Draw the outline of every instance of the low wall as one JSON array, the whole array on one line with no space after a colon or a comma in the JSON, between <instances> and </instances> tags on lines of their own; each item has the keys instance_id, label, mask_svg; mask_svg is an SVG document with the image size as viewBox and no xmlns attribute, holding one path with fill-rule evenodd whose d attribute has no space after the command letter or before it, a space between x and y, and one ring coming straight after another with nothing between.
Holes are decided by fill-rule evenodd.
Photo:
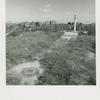
<instances>
[{"instance_id":1,"label":"low wall","mask_svg":"<svg viewBox=\"0 0 100 100\"><path fill-rule=\"evenodd\" d=\"M67 39L68 40L72 38L76 39L78 35L78 32L68 32L64 31L64 35L60 37L63 39Z\"/></svg>"}]
</instances>

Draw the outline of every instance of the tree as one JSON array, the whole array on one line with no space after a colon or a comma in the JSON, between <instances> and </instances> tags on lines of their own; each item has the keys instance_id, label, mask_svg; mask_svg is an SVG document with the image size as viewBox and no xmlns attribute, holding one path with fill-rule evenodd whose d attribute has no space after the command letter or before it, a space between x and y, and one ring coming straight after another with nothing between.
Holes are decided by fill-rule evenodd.
<instances>
[{"instance_id":1,"label":"tree","mask_svg":"<svg viewBox=\"0 0 100 100\"><path fill-rule=\"evenodd\" d=\"M95 35L95 23L91 23L93 24L87 24L85 27L86 31L88 31L88 35Z\"/></svg>"}]
</instances>

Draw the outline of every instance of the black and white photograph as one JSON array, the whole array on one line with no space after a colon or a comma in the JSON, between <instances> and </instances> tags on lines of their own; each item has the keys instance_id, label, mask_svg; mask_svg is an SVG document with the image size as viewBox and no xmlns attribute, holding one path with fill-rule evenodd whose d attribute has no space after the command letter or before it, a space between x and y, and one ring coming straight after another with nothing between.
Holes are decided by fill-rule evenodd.
<instances>
[{"instance_id":1,"label":"black and white photograph","mask_svg":"<svg viewBox=\"0 0 100 100\"><path fill-rule=\"evenodd\" d=\"M0 100L100 100L100 33L100 4L100 0L0 0Z\"/></svg>"},{"instance_id":2,"label":"black and white photograph","mask_svg":"<svg viewBox=\"0 0 100 100\"><path fill-rule=\"evenodd\" d=\"M95 0L6 0L6 85L67 85L96 85L96 39L95 34L96 36L96 30L95 25L96 27L95 14Z\"/></svg>"}]
</instances>

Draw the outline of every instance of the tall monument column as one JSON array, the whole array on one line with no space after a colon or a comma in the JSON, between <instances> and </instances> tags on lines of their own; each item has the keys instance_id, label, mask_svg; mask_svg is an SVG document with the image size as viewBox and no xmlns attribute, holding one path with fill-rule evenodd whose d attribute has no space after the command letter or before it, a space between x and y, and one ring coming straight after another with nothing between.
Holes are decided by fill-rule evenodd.
<instances>
[{"instance_id":1,"label":"tall monument column","mask_svg":"<svg viewBox=\"0 0 100 100\"><path fill-rule=\"evenodd\" d=\"M76 18L77 20L76 15L74 15L74 32L76 32L76 22L77 24Z\"/></svg>"}]
</instances>

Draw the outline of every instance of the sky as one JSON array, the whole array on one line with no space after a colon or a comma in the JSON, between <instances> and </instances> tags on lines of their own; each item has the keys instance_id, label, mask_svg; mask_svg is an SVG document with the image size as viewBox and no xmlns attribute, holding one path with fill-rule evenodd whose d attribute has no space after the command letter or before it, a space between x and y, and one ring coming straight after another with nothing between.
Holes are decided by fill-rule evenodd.
<instances>
[{"instance_id":1,"label":"sky","mask_svg":"<svg viewBox=\"0 0 100 100\"><path fill-rule=\"evenodd\" d=\"M64 23L71 21L72 23L73 19L75 13L77 16L77 20L80 22L86 23L90 23L95 22L95 0L6 0L6 21L9 22L15 22L32 21L40 21L55 20L59 22L66 22Z\"/></svg>"}]
</instances>

